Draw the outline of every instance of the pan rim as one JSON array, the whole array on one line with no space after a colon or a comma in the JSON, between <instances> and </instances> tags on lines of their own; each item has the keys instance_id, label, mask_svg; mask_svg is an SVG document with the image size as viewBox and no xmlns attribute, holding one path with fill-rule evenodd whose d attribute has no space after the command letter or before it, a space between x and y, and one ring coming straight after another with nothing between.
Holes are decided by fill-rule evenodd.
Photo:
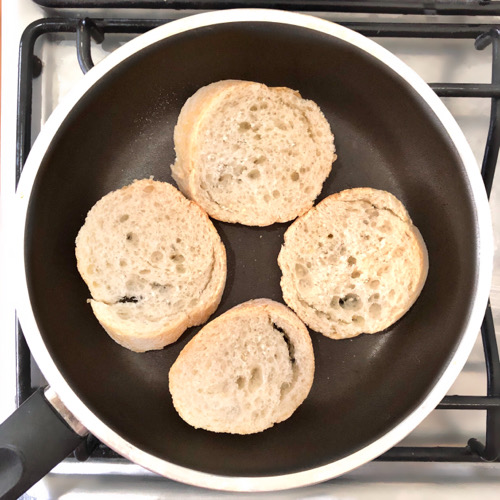
<instances>
[{"instance_id":1,"label":"pan rim","mask_svg":"<svg viewBox=\"0 0 500 500\"><path fill-rule=\"evenodd\" d=\"M478 264L472 309L460 342L450 361L434 386L419 406L387 433L353 454L328 464L303 471L273 476L239 477L224 476L197 471L168 462L134 446L98 418L76 394L60 372L50 354L38 328L29 297L27 277L24 258L16 258L16 276L20 279L16 299L17 311L28 344L45 377L62 401L90 432L124 457L158 474L191 485L227 491L276 491L314 484L336 477L372 460L396 444L413 430L440 402L462 369L472 349L481 325L490 290L493 267L493 235L490 210L484 187L475 158L462 131L451 114L439 98L417 74L397 57L373 41L343 26L309 15L266 9L232 9L198 14L170 22L139 36L113 52L81 79L52 113L35 142L25 165L16 194L14 245L15 255L24 256L24 234L30 197L39 167L53 139L66 117L85 94L105 75L117 65L142 49L171 36L195 29L218 24L241 22L268 22L306 28L343 40L375 58L406 81L428 105L451 139L465 169L471 190L478 230L477 240Z\"/></svg>"}]
</instances>

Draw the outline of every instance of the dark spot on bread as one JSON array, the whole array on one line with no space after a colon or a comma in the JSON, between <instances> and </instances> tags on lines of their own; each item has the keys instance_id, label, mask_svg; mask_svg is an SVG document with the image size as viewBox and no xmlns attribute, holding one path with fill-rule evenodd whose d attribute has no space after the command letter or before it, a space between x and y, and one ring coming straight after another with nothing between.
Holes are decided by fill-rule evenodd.
<instances>
[{"instance_id":1,"label":"dark spot on bread","mask_svg":"<svg viewBox=\"0 0 500 500\"><path fill-rule=\"evenodd\" d=\"M353 293L349 293L344 297L340 299L339 300L339 304L343 309L350 310L359 310L362 306L362 301L358 295Z\"/></svg>"},{"instance_id":2,"label":"dark spot on bread","mask_svg":"<svg viewBox=\"0 0 500 500\"><path fill-rule=\"evenodd\" d=\"M272 325L273 329L280 333L282 335L285 342L287 346L288 351L290 360L292 364L294 364L296 360L295 361L294 352L294 347L290 340L290 339L284 330L273 322Z\"/></svg>"},{"instance_id":3,"label":"dark spot on bread","mask_svg":"<svg viewBox=\"0 0 500 500\"><path fill-rule=\"evenodd\" d=\"M136 303L141 299L134 296L124 296L117 302L122 303Z\"/></svg>"}]
</instances>

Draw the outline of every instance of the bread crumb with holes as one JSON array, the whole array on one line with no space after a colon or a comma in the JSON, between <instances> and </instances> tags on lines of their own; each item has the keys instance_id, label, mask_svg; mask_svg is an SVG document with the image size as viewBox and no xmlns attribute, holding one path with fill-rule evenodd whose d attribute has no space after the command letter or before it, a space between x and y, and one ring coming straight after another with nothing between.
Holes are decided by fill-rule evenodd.
<instances>
[{"instance_id":1,"label":"bread crumb with holes","mask_svg":"<svg viewBox=\"0 0 500 500\"><path fill-rule=\"evenodd\" d=\"M314 376L314 353L308 330L296 315L284 305L268 299L256 299L236 306L204 326L182 350L169 372L169 386L174 406L181 417L192 426L214 432L238 434L250 434L260 432L290 417L306 398L311 388Z\"/></svg>"},{"instance_id":2,"label":"bread crumb with holes","mask_svg":"<svg viewBox=\"0 0 500 500\"><path fill-rule=\"evenodd\" d=\"M283 245L279 254L278 263L282 272L281 284L284 300L310 328L334 339L354 337L362 333L375 333L388 328L404 315L416 301L424 285L428 270L428 254L423 238L402 203L389 192L367 188L354 188L329 196L303 216L297 219L285 232Z\"/></svg>"},{"instance_id":3,"label":"bread crumb with holes","mask_svg":"<svg viewBox=\"0 0 500 500\"><path fill-rule=\"evenodd\" d=\"M333 136L328 122L317 104L301 97L298 92L284 87L268 87L262 83L234 80L224 80L201 88L187 100L180 113L174 133L176 160L172 167L172 175L182 192L195 201L214 219L254 226L266 226L274 223L292 220L312 207L315 199L319 194L336 158Z\"/></svg>"},{"instance_id":4,"label":"bread crumb with holes","mask_svg":"<svg viewBox=\"0 0 500 500\"><path fill-rule=\"evenodd\" d=\"M120 345L137 352L159 349L177 340L187 328L205 322L218 306L223 292L226 278L226 258L225 249L215 228L206 214L195 204L187 199L173 186L167 183L144 179L105 195L90 210L76 240L76 254L78 270L89 288L92 298L90 302L95 316L109 335Z\"/></svg>"}]
</instances>

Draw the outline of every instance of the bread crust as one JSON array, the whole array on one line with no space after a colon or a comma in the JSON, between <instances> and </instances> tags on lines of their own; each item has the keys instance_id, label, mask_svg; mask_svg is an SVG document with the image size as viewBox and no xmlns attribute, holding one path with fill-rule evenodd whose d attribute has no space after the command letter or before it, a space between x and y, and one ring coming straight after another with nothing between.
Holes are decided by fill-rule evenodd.
<instances>
[{"instance_id":1,"label":"bread crust","mask_svg":"<svg viewBox=\"0 0 500 500\"><path fill-rule=\"evenodd\" d=\"M179 188L188 198L193 199L190 184L190 175L194 165L192 159L193 150L196 146L198 131L203 116L209 109L214 100L219 97L224 90L228 89L242 82L235 80L225 80L210 84L200 89L186 101L180 112L177 123L174 129L174 140L176 155L175 163L171 167L173 177Z\"/></svg>"}]
</instances>

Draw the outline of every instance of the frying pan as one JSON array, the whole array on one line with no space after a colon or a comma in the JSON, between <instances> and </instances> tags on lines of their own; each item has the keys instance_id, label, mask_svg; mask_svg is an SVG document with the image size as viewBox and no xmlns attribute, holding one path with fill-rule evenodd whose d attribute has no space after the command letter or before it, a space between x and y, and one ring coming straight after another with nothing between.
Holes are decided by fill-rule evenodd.
<instances>
[{"instance_id":1,"label":"frying pan","mask_svg":"<svg viewBox=\"0 0 500 500\"><path fill-rule=\"evenodd\" d=\"M17 199L18 233L16 237L19 278L18 314L30 348L51 387L45 397L38 393L2 426L0 453L10 465L0 484L12 481L11 493L27 486L59 461L82 439L85 428L120 454L163 476L198 486L237 491L277 490L310 484L335 477L375 458L407 435L440 401L465 363L478 332L486 304L492 269L492 233L488 204L475 160L461 131L440 100L415 73L379 45L343 27L313 17L277 11L257 10L232 10L202 14L176 21L140 36L110 55L87 74L45 125L30 154L19 185ZM168 390L168 370L180 351L200 328L189 329L178 342L160 351L137 354L116 345L100 327L86 301L90 293L75 268L74 240L87 212L101 196L138 178L150 177L172 183L169 165L174 161L173 131L182 103L202 85L229 78L259 81L272 86L288 86L318 103L332 126L339 156L319 198L349 187L366 186L388 190L404 203L428 245L430 271L421 296L409 312L386 332L337 342L311 331L316 360L316 375L310 395L290 419L262 433L246 436L217 434L190 427L175 413ZM224 295L215 316L250 298L264 297L282 301L276 260L287 224L258 228L215 222L228 254L228 276ZM44 464L30 456L42 446L47 451ZM45 413L43 424L29 416Z\"/></svg>"}]
</instances>

